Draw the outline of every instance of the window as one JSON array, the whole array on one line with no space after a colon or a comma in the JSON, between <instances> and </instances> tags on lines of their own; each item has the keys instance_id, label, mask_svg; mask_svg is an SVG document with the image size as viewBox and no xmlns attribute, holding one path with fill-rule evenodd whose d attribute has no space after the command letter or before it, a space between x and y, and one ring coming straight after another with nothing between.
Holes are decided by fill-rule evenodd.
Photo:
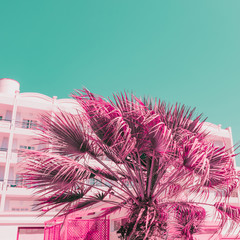
<instances>
[{"instance_id":1,"label":"window","mask_svg":"<svg viewBox=\"0 0 240 240\"><path fill-rule=\"evenodd\" d=\"M234 191L231 193L231 197L238 197L238 192Z\"/></svg>"},{"instance_id":2,"label":"window","mask_svg":"<svg viewBox=\"0 0 240 240\"><path fill-rule=\"evenodd\" d=\"M90 178L89 180L88 178L88 184L90 185L94 185L96 180L94 178Z\"/></svg>"},{"instance_id":3,"label":"window","mask_svg":"<svg viewBox=\"0 0 240 240\"><path fill-rule=\"evenodd\" d=\"M37 122L38 121L34 120L23 119L22 126L22 128L29 129L36 129L37 123Z\"/></svg>"},{"instance_id":4,"label":"window","mask_svg":"<svg viewBox=\"0 0 240 240\"><path fill-rule=\"evenodd\" d=\"M120 229L121 225L121 220L115 220L113 224L113 231L118 231Z\"/></svg>"},{"instance_id":5,"label":"window","mask_svg":"<svg viewBox=\"0 0 240 240\"><path fill-rule=\"evenodd\" d=\"M121 226L126 224L128 220L128 218L121 218L123 219L119 219L113 220L113 224L112 231L118 231L119 230Z\"/></svg>"},{"instance_id":6,"label":"window","mask_svg":"<svg viewBox=\"0 0 240 240\"><path fill-rule=\"evenodd\" d=\"M214 142L214 146L219 147L223 147L224 146L224 142L219 140L215 140Z\"/></svg>"},{"instance_id":7,"label":"window","mask_svg":"<svg viewBox=\"0 0 240 240\"><path fill-rule=\"evenodd\" d=\"M100 186L103 184L94 178L90 178L89 181L90 186L91 185Z\"/></svg>"},{"instance_id":8,"label":"window","mask_svg":"<svg viewBox=\"0 0 240 240\"><path fill-rule=\"evenodd\" d=\"M13 208L10 210L15 211L29 211L29 209L27 208Z\"/></svg>"},{"instance_id":9,"label":"window","mask_svg":"<svg viewBox=\"0 0 240 240\"><path fill-rule=\"evenodd\" d=\"M99 186L103 187L107 185L108 186L112 186L110 185L112 184L108 183L102 179L98 178L91 178L87 180L87 184L92 185Z\"/></svg>"},{"instance_id":10,"label":"window","mask_svg":"<svg viewBox=\"0 0 240 240\"><path fill-rule=\"evenodd\" d=\"M109 187L111 187L112 186L111 181L112 180L105 181L104 179L103 183L105 183L102 185Z\"/></svg>"},{"instance_id":11,"label":"window","mask_svg":"<svg viewBox=\"0 0 240 240\"><path fill-rule=\"evenodd\" d=\"M24 149L33 150L36 148L31 146L20 145L20 149Z\"/></svg>"},{"instance_id":12,"label":"window","mask_svg":"<svg viewBox=\"0 0 240 240\"><path fill-rule=\"evenodd\" d=\"M17 239L20 240L25 240L29 239L40 240L44 238L44 227L18 227L18 234Z\"/></svg>"}]
</instances>

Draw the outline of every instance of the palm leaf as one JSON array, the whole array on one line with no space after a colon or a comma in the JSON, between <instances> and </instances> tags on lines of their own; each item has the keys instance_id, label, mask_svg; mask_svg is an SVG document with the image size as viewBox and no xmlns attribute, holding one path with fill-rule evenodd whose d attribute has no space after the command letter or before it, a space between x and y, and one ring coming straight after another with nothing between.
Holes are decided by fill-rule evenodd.
<instances>
[{"instance_id":1,"label":"palm leaf","mask_svg":"<svg viewBox=\"0 0 240 240\"><path fill-rule=\"evenodd\" d=\"M63 155L69 155L73 154L81 157L87 153L93 156L97 156L101 155L100 150L94 141L93 136L86 127L87 125L87 121L83 119L80 113L76 114L67 113L67 112L60 111L60 113L56 113L53 117L48 114L42 115L41 120L42 135L39 139L40 142L43 142L51 145L51 151Z\"/></svg>"},{"instance_id":2,"label":"palm leaf","mask_svg":"<svg viewBox=\"0 0 240 240\"><path fill-rule=\"evenodd\" d=\"M201 228L201 225L206 216L206 212L204 208L187 203L176 203L173 207L175 211L175 217L177 221L177 223L175 226L176 233L174 234L181 236L186 236L188 240L189 239L193 239L192 235L195 233L199 232Z\"/></svg>"},{"instance_id":3,"label":"palm leaf","mask_svg":"<svg viewBox=\"0 0 240 240\"><path fill-rule=\"evenodd\" d=\"M227 235L228 235L237 230L236 239L239 235L239 229L238 231L240 220L240 208L236 206L232 206L228 204L221 202L216 202L214 205L221 217L219 219L219 224L221 228L226 227L228 228ZM227 224L227 223L229 219L233 220L228 223L230 224Z\"/></svg>"},{"instance_id":4,"label":"palm leaf","mask_svg":"<svg viewBox=\"0 0 240 240\"><path fill-rule=\"evenodd\" d=\"M109 103L104 101L100 96L96 97L87 90L85 88L83 91L79 92L73 96L83 108L86 112L91 127L93 131L98 137L102 141L98 141L98 143L101 148L110 159L116 161L116 155L122 155L126 157L132 150L135 145L135 140L132 138L129 127L123 119L119 110L115 108ZM99 143L105 143L103 145Z\"/></svg>"},{"instance_id":5,"label":"palm leaf","mask_svg":"<svg viewBox=\"0 0 240 240\"><path fill-rule=\"evenodd\" d=\"M96 218L101 218L106 217L106 216L111 214L114 213L119 210L119 212L122 208L123 207L122 204L119 204L119 205L106 208L103 212L99 214Z\"/></svg>"}]
</instances>

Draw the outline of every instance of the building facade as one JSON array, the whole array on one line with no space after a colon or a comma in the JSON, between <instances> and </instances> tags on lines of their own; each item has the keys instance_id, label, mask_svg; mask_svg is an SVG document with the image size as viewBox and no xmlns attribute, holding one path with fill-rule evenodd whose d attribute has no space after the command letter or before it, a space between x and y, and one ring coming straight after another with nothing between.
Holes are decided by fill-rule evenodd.
<instances>
[{"instance_id":1,"label":"building facade","mask_svg":"<svg viewBox=\"0 0 240 240\"><path fill-rule=\"evenodd\" d=\"M44 222L52 218L57 212L48 213L41 218L37 217L42 213L34 210L33 203L36 197L32 190L26 188L26 185L20 179L17 173L17 165L21 159L17 151L24 149L31 149L40 150L42 146L37 145L37 142L33 140L37 133L36 127L38 123L38 119L40 115L47 112L52 113L58 108L67 109L73 108L75 103L70 99L57 99L57 97L51 98L45 95L37 93L20 93L20 85L17 81L10 79L0 79L0 240L32 239L37 240L43 240ZM31 234L35 238L28 238Z\"/></svg>"},{"instance_id":2,"label":"building facade","mask_svg":"<svg viewBox=\"0 0 240 240\"><path fill-rule=\"evenodd\" d=\"M41 218L37 217L43 212L36 211L32 206L37 195L25 185L20 179L17 173L17 164L22 160L17 151L24 149L42 150L40 149L45 146L38 145L33 139L37 132L36 128L38 121L40 115L48 112L52 114L59 108L68 110L73 108L77 105L72 99L58 99L55 96L51 98L45 95L38 93L20 93L20 85L17 81L10 79L0 79L0 240L25 240L30 239L39 240L43 240L44 222L51 220L56 212L47 213ZM231 128L222 129L220 125L205 123L204 128L211 132L208 138L218 146L227 146L230 150L233 145ZM119 218L115 217L110 231L113 232L117 229L123 217L119 216ZM232 197L230 201L238 206L239 200L237 191Z\"/></svg>"}]
</instances>

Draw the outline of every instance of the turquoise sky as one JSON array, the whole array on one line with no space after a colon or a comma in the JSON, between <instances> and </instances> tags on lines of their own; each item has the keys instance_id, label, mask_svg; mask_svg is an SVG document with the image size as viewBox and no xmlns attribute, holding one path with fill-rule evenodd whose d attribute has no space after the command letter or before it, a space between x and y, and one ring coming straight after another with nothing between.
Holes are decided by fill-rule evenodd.
<instances>
[{"instance_id":1,"label":"turquoise sky","mask_svg":"<svg viewBox=\"0 0 240 240\"><path fill-rule=\"evenodd\" d=\"M74 89L86 87L92 91L107 97L113 92L125 90L133 91L139 96L145 95L159 98L171 103L180 102L197 108L197 113L204 113L210 123L220 124L224 127L232 126L234 142L240 141L240 7L240 0L163 0L135 0L79 0L75 1L49 0L36 1L32 0L0 1L0 78L6 77L15 79L21 83L21 92L38 92L51 96L56 95L60 98L66 98Z\"/></svg>"}]
</instances>

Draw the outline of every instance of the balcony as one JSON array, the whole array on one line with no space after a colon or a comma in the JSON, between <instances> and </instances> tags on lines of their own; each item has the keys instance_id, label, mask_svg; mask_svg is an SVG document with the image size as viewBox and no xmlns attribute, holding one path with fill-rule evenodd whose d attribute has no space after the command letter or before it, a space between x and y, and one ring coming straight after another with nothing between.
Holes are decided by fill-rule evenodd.
<instances>
[{"instance_id":1,"label":"balcony","mask_svg":"<svg viewBox=\"0 0 240 240\"><path fill-rule=\"evenodd\" d=\"M6 163L7 154L7 150L9 149L6 148L0 148L0 163ZM19 158L17 152L14 152L14 150L11 154L11 158L10 163L15 163L19 162L20 159Z\"/></svg>"},{"instance_id":2,"label":"balcony","mask_svg":"<svg viewBox=\"0 0 240 240\"><path fill-rule=\"evenodd\" d=\"M18 161L18 154L14 152L11 153L11 158L10 163L17 163Z\"/></svg>"},{"instance_id":3,"label":"balcony","mask_svg":"<svg viewBox=\"0 0 240 240\"><path fill-rule=\"evenodd\" d=\"M37 129L39 129L39 124L37 124L37 121L33 120L25 120L21 121L16 121L15 124L15 133L18 134L28 135L32 135L36 134Z\"/></svg>"},{"instance_id":4,"label":"balcony","mask_svg":"<svg viewBox=\"0 0 240 240\"><path fill-rule=\"evenodd\" d=\"M6 163L7 149L8 148L0 148L0 163Z\"/></svg>"},{"instance_id":5,"label":"balcony","mask_svg":"<svg viewBox=\"0 0 240 240\"><path fill-rule=\"evenodd\" d=\"M16 180L8 180L8 182L7 187L16 188L29 188L30 186L31 185L27 184L26 183L24 180L20 179Z\"/></svg>"},{"instance_id":6,"label":"balcony","mask_svg":"<svg viewBox=\"0 0 240 240\"><path fill-rule=\"evenodd\" d=\"M37 122L38 121L32 120L25 120L21 121L15 121L15 127L20 128L29 129L36 130L38 125Z\"/></svg>"},{"instance_id":7,"label":"balcony","mask_svg":"<svg viewBox=\"0 0 240 240\"><path fill-rule=\"evenodd\" d=\"M222 126L220 125L216 125L211 123L205 122L202 127L202 130L205 130L207 132L211 132L210 137L216 136L226 138L230 138L231 136L231 134L229 128L224 129L220 127Z\"/></svg>"},{"instance_id":8,"label":"balcony","mask_svg":"<svg viewBox=\"0 0 240 240\"><path fill-rule=\"evenodd\" d=\"M10 196L29 196L33 195L33 190L31 189L27 189L31 186L27 184L22 180L8 180L7 185L7 195Z\"/></svg>"},{"instance_id":9,"label":"balcony","mask_svg":"<svg viewBox=\"0 0 240 240\"><path fill-rule=\"evenodd\" d=\"M0 131L3 132L9 132L11 124L11 120L1 119L0 120Z\"/></svg>"}]
</instances>

